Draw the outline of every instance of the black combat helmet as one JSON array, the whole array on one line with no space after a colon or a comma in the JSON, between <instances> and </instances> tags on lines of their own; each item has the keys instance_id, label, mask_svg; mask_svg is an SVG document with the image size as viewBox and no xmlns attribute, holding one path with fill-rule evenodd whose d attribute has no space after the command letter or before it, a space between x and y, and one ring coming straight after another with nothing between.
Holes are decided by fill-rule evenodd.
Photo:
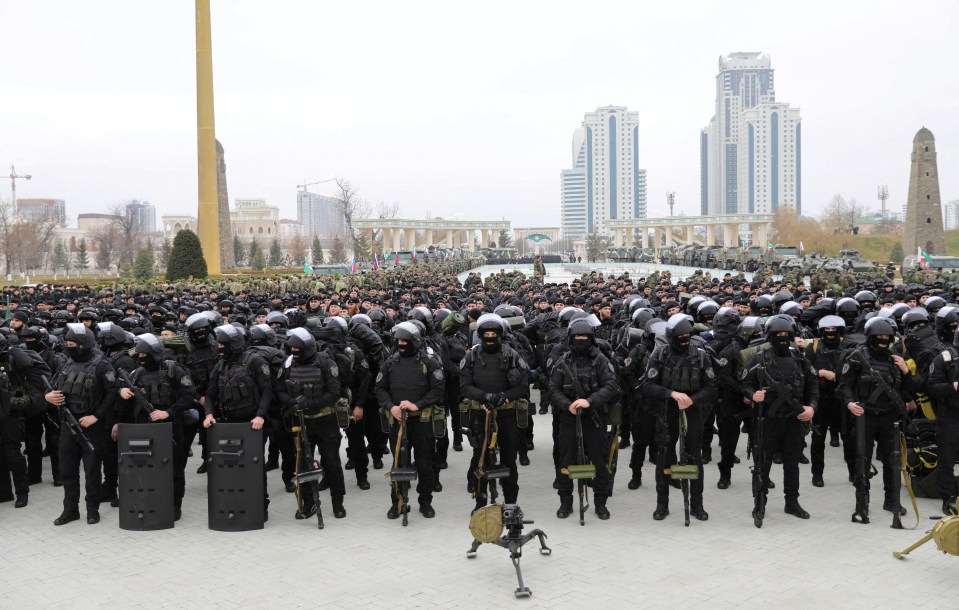
<instances>
[{"instance_id":1,"label":"black combat helmet","mask_svg":"<svg viewBox=\"0 0 959 610\"><path fill-rule=\"evenodd\" d=\"M262 346L275 346L277 341L276 334L273 328L266 324L258 324L251 327L250 330L251 338L253 345Z\"/></svg>"},{"instance_id":2,"label":"black combat helmet","mask_svg":"<svg viewBox=\"0 0 959 610\"><path fill-rule=\"evenodd\" d=\"M308 362L312 360L316 354L317 350L316 340L305 328L296 328L291 330L288 335L287 348L291 350L295 359L300 362ZM292 350L298 350L293 353Z\"/></svg>"}]
</instances>

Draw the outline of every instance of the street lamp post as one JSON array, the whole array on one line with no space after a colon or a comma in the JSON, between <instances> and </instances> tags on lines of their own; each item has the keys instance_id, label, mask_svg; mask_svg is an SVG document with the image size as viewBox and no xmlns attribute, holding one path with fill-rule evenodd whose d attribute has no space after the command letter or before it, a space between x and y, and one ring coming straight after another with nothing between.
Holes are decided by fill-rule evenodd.
<instances>
[{"instance_id":1,"label":"street lamp post","mask_svg":"<svg viewBox=\"0 0 959 610\"><path fill-rule=\"evenodd\" d=\"M12 196L11 203L13 213L14 218L17 212L16 183L17 179L31 180L32 176L28 174L24 175L17 174L15 168L12 164L10 176L11 182L11 192Z\"/></svg>"}]
</instances>

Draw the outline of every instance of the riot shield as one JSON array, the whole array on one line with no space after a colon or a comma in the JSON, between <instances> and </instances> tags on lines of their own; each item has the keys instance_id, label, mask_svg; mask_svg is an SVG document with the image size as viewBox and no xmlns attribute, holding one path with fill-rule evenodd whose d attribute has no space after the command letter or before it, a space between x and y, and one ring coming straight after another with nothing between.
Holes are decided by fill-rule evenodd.
<instances>
[{"instance_id":1,"label":"riot shield","mask_svg":"<svg viewBox=\"0 0 959 610\"><path fill-rule=\"evenodd\" d=\"M174 502L173 483L174 469L172 423L130 424L121 423L118 427L118 457L119 527L125 530L144 531L174 528Z\"/></svg>"},{"instance_id":2,"label":"riot shield","mask_svg":"<svg viewBox=\"0 0 959 610\"><path fill-rule=\"evenodd\" d=\"M264 528L264 494L263 431L252 429L249 422L239 423L218 423L207 429L208 457L208 513L209 529L217 531L244 531Z\"/></svg>"}]
</instances>

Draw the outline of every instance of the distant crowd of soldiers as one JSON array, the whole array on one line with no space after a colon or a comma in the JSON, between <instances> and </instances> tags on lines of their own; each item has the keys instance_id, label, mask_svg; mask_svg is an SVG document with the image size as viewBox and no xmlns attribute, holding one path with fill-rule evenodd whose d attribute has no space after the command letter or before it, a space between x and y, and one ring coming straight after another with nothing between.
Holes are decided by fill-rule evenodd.
<instances>
[{"instance_id":1,"label":"distant crowd of soldiers","mask_svg":"<svg viewBox=\"0 0 959 610\"><path fill-rule=\"evenodd\" d=\"M747 432L755 465L753 519L761 526L772 465L782 463L786 514L810 518L799 502L799 465L811 462L811 485L823 487L825 445L842 446L850 482L856 483L856 515L868 516L869 468L873 452L883 465L883 509L902 515L895 450L897 427L908 417L935 419L939 452L939 482L944 511L955 511L956 487L952 470L959 448L959 377L955 372L959 285L898 285L880 278L838 287L801 281L700 273L688 281L673 281L668 272L638 279L590 274L570 283L548 283L539 268L532 278L506 269L483 278L472 272L459 281L471 262L420 265L344 278L297 278L168 285L6 287L7 317L0 331L0 500L26 506L31 485L41 484L44 458L49 457L53 484L64 487L63 509L56 526L80 519L80 474L82 470L87 523L99 522L101 503L118 505L117 432L122 423L173 423L176 517L181 517L189 457L199 457L198 474L209 466L208 430L221 422L245 422L262 433L268 456L263 471L278 471L287 492L297 492L296 518L306 519L316 512L312 493L299 493L295 473L318 456L335 518L345 518L346 470L352 470L359 490L369 490L369 469L384 469L384 458L406 441L412 452L419 513L431 519L450 450L462 452L464 437L471 437L474 454L468 472L454 475L480 509L490 501L482 453L496 442L506 504L518 502L519 467L530 464L535 419L548 415L553 444L552 475L560 519L573 513L575 467L589 465L595 515L608 520L620 449L631 447L628 489L642 486L645 459L655 464L656 521L668 517L670 487L682 489L686 515L705 522L703 466L713 461L714 440L718 448L719 490L731 488L740 437ZM393 485L387 518L404 516L405 500ZM304 455L298 458L294 440L299 421L306 424ZM488 437L490 417L496 423L495 442ZM340 447L345 435L347 462L341 464Z\"/></svg>"}]
</instances>

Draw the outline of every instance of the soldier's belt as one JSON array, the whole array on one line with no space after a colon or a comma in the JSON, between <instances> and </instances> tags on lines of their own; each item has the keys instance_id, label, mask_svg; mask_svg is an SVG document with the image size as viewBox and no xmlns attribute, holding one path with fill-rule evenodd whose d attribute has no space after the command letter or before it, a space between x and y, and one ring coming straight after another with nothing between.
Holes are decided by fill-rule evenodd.
<instances>
[{"instance_id":1,"label":"soldier's belt","mask_svg":"<svg viewBox=\"0 0 959 610\"><path fill-rule=\"evenodd\" d=\"M511 410L515 408L515 401L508 401L501 406L494 409L494 411L505 410ZM482 403L473 400L469 400L470 408L474 410L484 410L485 408Z\"/></svg>"}]
</instances>

